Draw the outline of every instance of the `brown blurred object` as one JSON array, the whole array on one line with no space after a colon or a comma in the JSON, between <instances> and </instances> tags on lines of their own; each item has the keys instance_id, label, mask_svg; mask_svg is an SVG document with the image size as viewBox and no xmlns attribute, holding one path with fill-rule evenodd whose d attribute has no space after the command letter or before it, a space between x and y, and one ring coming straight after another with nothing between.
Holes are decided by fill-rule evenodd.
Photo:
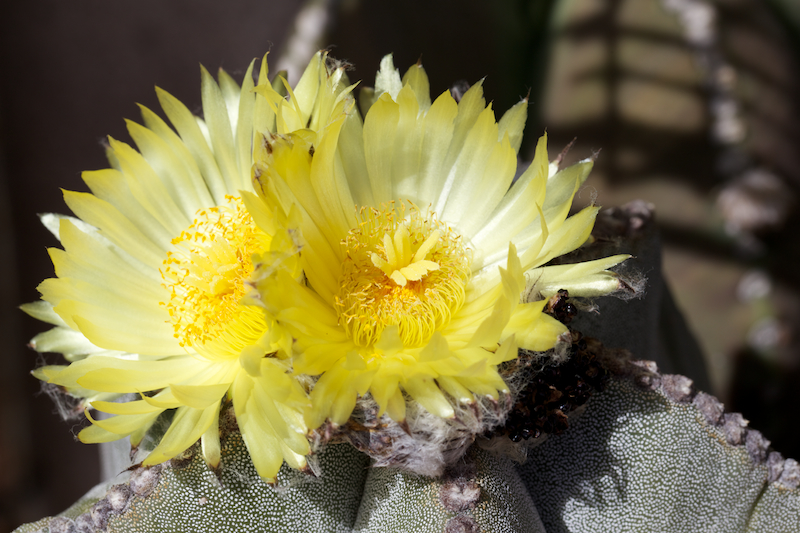
<instances>
[{"instance_id":1,"label":"brown blurred object","mask_svg":"<svg viewBox=\"0 0 800 533\"><path fill-rule=\"evenodd\" d=\"M780 287L782 300L799 301L800 218L794 208L800 187L800 66L784 29L767 3L754 0L568 0L557 3L553 19L549 69L545 81L543 115L554 148L578 138L570 154L574 160L601 148L597 164L581 201L617 206L638 198L654 203L665 246L663 260L665 275L705 354L714 392L729 402L738 397L731 388L739 353L750 345L753 331L766 317L777 320L786 340L773 348L784 354L764 363L773 369L760 375L775 375L800 361L800 323L788 313L779 313L775 305L739 299L736 290L744 276L757 266ZM800 454L800 441L775 441L775 447L788 456ZM798 416L776 404L768 415L786 421ZM760 384L761 388L787 387L785 382ZM748 411L739 401L734 409Z\"/></svg>"}]
</instances>

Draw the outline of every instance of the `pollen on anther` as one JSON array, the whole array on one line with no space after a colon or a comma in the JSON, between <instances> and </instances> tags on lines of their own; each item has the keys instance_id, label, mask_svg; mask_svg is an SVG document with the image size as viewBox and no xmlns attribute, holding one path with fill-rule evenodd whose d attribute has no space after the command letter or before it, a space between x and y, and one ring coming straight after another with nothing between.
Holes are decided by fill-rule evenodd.
<instances>
[{"instance_id":1,"label":"pollen on anther","mask_svg":"<svg viewBox=\"0 0 800 533\"><path fill-rule=\"evenodd\" d=\"M257 227L239 198L227 196L228 203L198 211L192 224L172 241L174 248L168 252L160 271L164 286L169 293L169 300L160 303L166 307L177 338L181 346L201 345L216 338L242 312L240 302L245 292L245 282L253 271L253 266L250 260L253 254L267 249L271 239Z\"/></svg>"}]
</instances>

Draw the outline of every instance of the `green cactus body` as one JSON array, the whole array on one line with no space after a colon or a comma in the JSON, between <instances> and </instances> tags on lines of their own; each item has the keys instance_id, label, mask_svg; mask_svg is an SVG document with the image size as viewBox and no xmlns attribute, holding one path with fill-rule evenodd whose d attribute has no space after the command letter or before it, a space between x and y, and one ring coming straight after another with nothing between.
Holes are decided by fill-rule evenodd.
<instances>
[{"instance_id":1,"label":"green cactus body","mask_svg":"<svg viewBox=\"0 0 800 533\"><path fill-rule=\"evenodd\" d=\"M670 533L706 531L743 532L800 532L800 469L795 462L767 452L767 442L737 415L723 414L720 404L705 394L694 395L688 378L635 371L633 376L613 378L605 392L595 395L564 435L552 436L528 453L528 461L521 466L476 447L440 478L430 478L392 468L369 468L366 456L346 445L330 445L318 456L322 474L316 478L283 467L277 487L270 487L259 479L237 432L225 438L219 479L198 454L157 467L135 470L129 482L111 487L101 500L95 490L59 517L20 527L16 533L107 531L122 533L327 531L368 533L389 531L418 532L605 532L648 531Z\"/></svg>"},{"instance_id":2,"label":"green cactus body","mask_svg":"<svg viewBox=\"0 0 800 533\"><path fill-rule=\"evenodd\" d=\"M544 528L534 505L513 465L509 459L493 455L474 446L460 463L449 470L440 478L432 478L409 473L393 468L372 468L369 473L355 529L359 533L383 531L401 531L411 533L425 533L435 531L489 531L499 533L544 533Z\"/></svg>"},{"instance_id":3,"label":"green cactus body","mask_svg":"<svg viewBox=\"0 0 800 533\"><path fill-rule=\"evenodd\" d=\"M134 497L125 512L109 518L108 530L121 533L173 531L177 532L242 531L258 532L277 531L315 531L350 532L355 520L367 472L368 458L347 445L331 445L321 455L322 475L316 478L285 467L280 471L277 487L272 487L262 481L251 463L239 433L233 433L228 437L219 478L207 467L198 453L186 466L165 468L157 485L147 497Z\"/></svg>"},{"instance_id":4,"label":"green cactus body","mask_svg":"<svg viewBox=\"0 0 800 533\"><path fill-rule=\"evenodd\" d=\"M747 445L731 446L724 430L707 423L702 413L693 404L673 402L661 392L640 390L630 381L613 381L608 390L592 399L585 414L563 435L550 438L531 454L527 463L520 468L525 483L549 532L696 532L701 531L754 532L800 531L800 495L796 489L780 488L774 483L768 483L768 466L752 461Z\"/></svg>"}]
</instances>

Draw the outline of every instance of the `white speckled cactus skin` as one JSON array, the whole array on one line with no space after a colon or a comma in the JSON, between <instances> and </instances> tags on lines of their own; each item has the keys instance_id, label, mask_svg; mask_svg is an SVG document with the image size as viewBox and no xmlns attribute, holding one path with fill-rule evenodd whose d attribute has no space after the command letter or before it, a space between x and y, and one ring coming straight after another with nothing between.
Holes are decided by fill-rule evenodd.
<instances>
[{"instance_id":1,"label":"white speckled cactus skin","mask_svg":"<svg viewBox=\"0 0 800 533\"><path fill-rule=\"evenodd\" d=\"M219 482L199 456L156 469L135 471L131 481L111 488L105 499L91 493L61 517L19 527L17 533L111 531L120 533L217 532L426 532L654 532L675 533L705 531L744 532L800 532L800 468L791 460L777 462L776 453L767 457L761 441L752 445L749 429L733 435L720 415L719 426L709 422L709 410L699 408L696 399L704 396L681 395L683 382L678 378L645 372L613 379L606 391L591 398L586 410L562 436L552 437L530 451L528 461L521 466L474 447L461 463L437 480L388 468L369 469L366 457L346 445L330 445L320 456L322 475L315 479L287 469L281 471L277 489L260 481L236 432L227 439Z\"/></svg>"},{"instance_id":2,"label":"white speckled cactus skin","mask_svg":"<svg viewBox=\"0 0 800 533\"><path fill-rule=\"evenodd\" d=\"M60 516L21 526L16 533L41 533L294 532L493 532L545 533L632 532L682 533L687 532L800 532L800 465L768 450L768 442L756 431L749 429L739 414L726 414L717 399L694 391L691 380L675 374L658 375L654 362L627 363L610 355L605 364L615 374L605 391L594 395L564 434L547 438L542 444L528 451L528 461L520 465L476 447L437 480L391 468L370 468L367 456L346 445L330 445L319 454L320 478L313 478L284 467L276 489L259 480L237 432L226 438L219 483L200 456L133 472L130 480L116 486L99 486ZM671 337L654 339L649 328L614 328L614 324L633 324L631 315L646 315L648 322L662 323L666 312L658 292L634 305L620 306L596 332L598 337L640 353L659 353L659 343L673 347L658 362L669 370L696 356L691 336L676 314L658 334ZM652 250L657 244L651 224L643 224L640 231L628 237L622 250L653 259L653 268L642 268L655 276L660 262ZM617 216L642 216L639 209L625 206ZM590 246L580 253L597 253Z\"/></svg>"},{"instance_id":3,"label":"white speckled cactus skin","mask_svg":"<svg viewBox=\"0 0 800 533\"><path fill-rule=\"evenodd\" d=\"M767 464L754 461L746 445L731 446L724 430L707 423L704 416L693 403L677 403L658 391L640 390L629 380L614 381L607 391L593 399L585 414L563 435L549 439L518 469L549 532L638 532L647 531L676 533L705 531L744 532L800 531L800 492L795 485L769 481L770 470Z\"/></svg>"}]
</instances>

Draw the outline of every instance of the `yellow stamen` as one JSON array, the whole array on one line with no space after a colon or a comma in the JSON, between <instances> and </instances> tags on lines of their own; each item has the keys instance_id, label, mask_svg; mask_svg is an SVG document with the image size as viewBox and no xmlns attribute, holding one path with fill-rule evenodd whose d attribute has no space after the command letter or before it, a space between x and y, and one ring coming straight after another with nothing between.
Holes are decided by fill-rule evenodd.
<instances>
[{"instance_id":1,"label":"yellow stamen","mask_svg":"<svg viewBox=\"0 0 800 533\"><path fill-rule=\"evenodd\" d=\"M453 314L463 303L466 283L470 274L468 253L460 237L445 224L437 220L433 213L423 214L412 204L406 216L406 204L401 203L398 211L393 203L380 210L367 208L360 211L361 222L358 228L352 229L342 243L346 256L336 306L340 322L357 345L368 346L378 341L386 326L397 325L404 345L417 346L428 340L434 332L447 324Z\"/></svg>"},{"instance_id":2,"label":"yellow stamen","mask_svg":"<svg viewBox=\"0 0 800 533\"><path fill-rule=\"evenodd\" d=\"M174 335L182 346L204 345L222 335L238 337L237 330L249 340L258 338L266 328L263 318L250 316L239 303L245 293L244 283L253 271L252 254L269 249L270 237L258 229L240 198L226 196L228 204L198 211L192 224L171 242L176 248L168 252L161 271L164 286L169 292L169 302L161 302L168 310L174 329Z\"/></svg>"}]
</instances>

